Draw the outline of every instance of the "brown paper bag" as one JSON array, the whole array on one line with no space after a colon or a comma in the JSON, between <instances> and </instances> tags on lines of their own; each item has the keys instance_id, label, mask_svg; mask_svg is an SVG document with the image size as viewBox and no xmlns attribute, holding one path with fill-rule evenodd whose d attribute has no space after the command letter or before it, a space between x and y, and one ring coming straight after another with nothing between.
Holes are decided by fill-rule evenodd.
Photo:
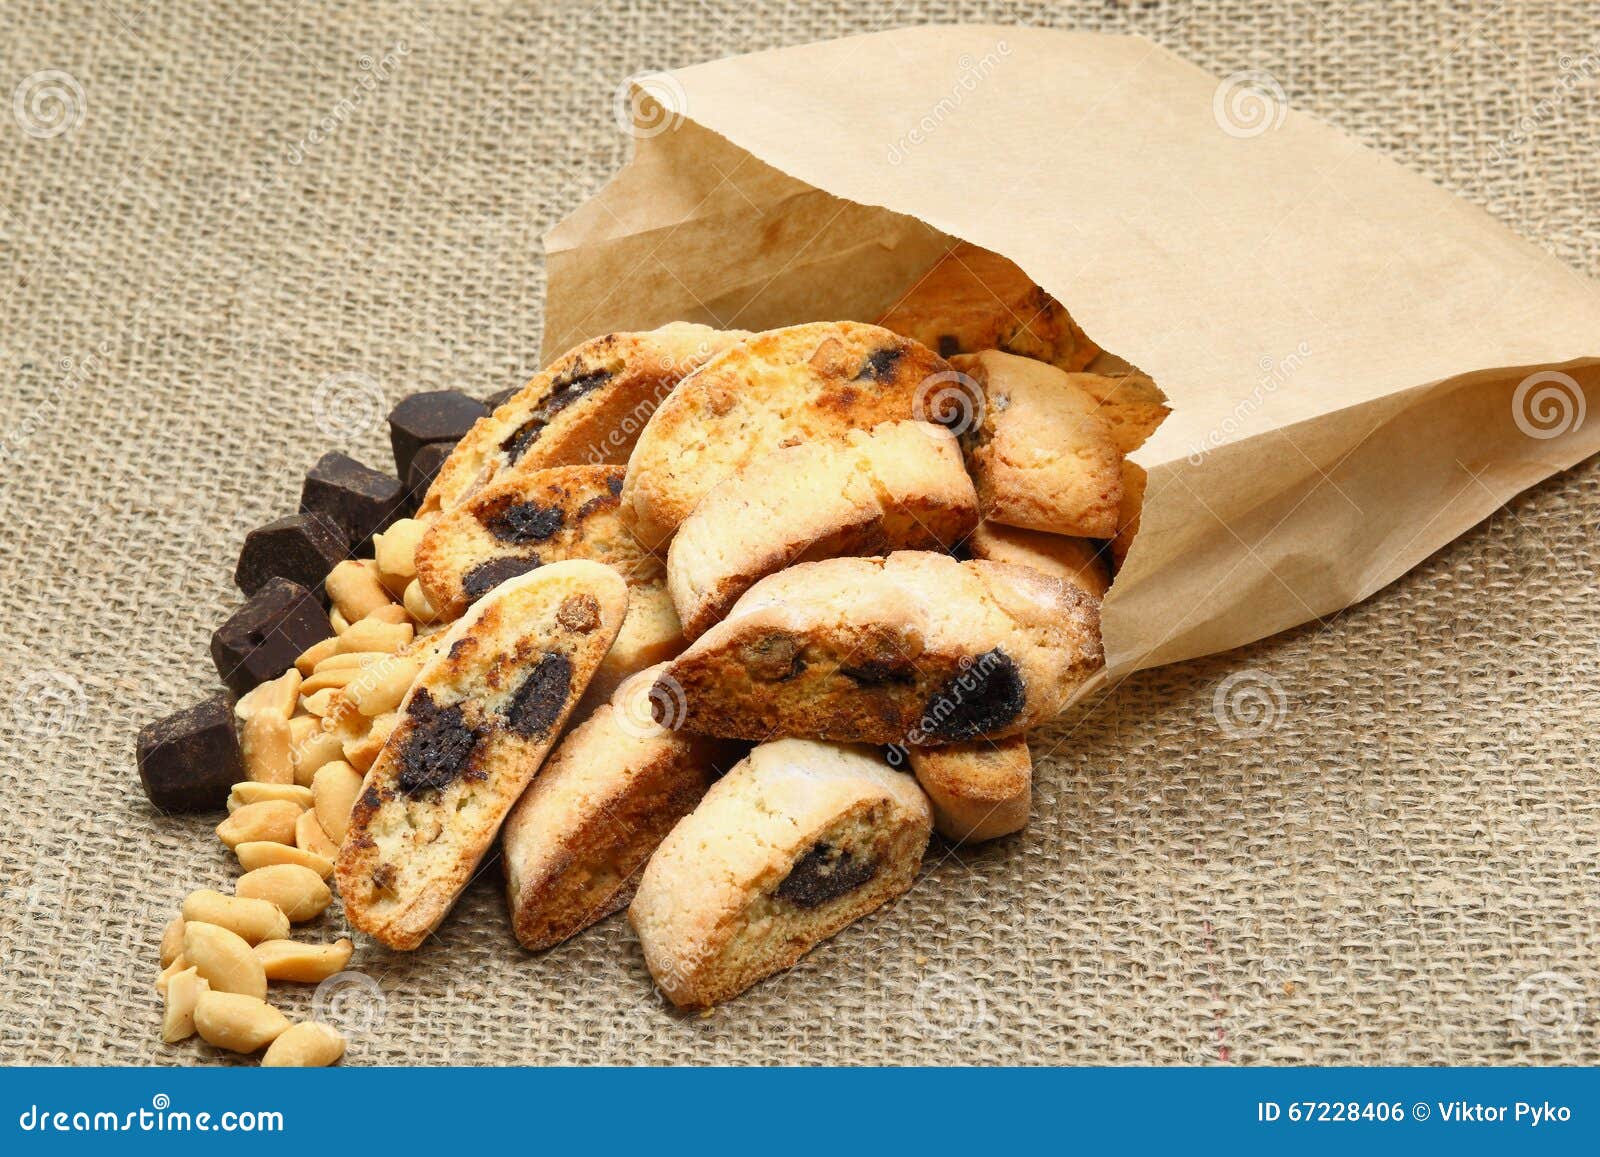
<instances>
[{"instance_id":1,"label":"brown paper bag","mask_svg":"<svg viewBox=\"0 0 1600 1157\"><path fill-rule=\"evenodd\" d=\"M1220 81L1141 38L996 27L939 27L895 31L741 57L636 79L629 91L637 154L609 185L548 234L547 358L594 334L685 319L750 330L823 318L875 319L956 236L1007 255L1061 300L1096 343L1149 373L1168 395L1174 413L1134 459L1150 471L1140 535L1103 608L1108 677L1237 646L1363 600L1528 486L1600 450L1600 415L1585 421L1600 378L1600 301L1596 286L1470 206L1313 118L1287 108L1269 78L1244 73Z\"/></svg>"}]
</instances>

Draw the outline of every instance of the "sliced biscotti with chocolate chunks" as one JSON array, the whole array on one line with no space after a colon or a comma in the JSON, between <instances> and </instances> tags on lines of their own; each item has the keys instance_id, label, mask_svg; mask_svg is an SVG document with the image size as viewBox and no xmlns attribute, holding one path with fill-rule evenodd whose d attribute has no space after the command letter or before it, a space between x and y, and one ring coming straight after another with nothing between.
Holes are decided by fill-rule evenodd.
<instances>
[{"instance_id":1,"label":"sliced biscotti with chocolate chunks","mask_svg":"<svg viewBox=\"0 0 1600 1157\"><path fill-rule=\"evenodd\" d=\"M845 430L920 417L930 395L947 389L954 376L947 364L922 345L875 326L851 322L805 324L760 333L714 357L681 384L655 411L629 459L622 514L646 546L661 547L712 487L748 463L779 448L842 434Z\"/></svg>"},{"instance_id":2,"label":"sliced biscotti with chocolate chunks","mask_svg":"<svg viewBox=\"0 0 1600 1157\"><path fill-rule=\"evenodd\" d=\"M392 948L413 949L442 921L497 834L504 818L536 773L620 627L627 604L627 586L614 570L591 561L566 561L505 582L450 628L411 686L392 734L363 781L337 861L337 878L348 922Z\"/></svg>"},{"instance_id":3,"label":"sliced biscotti with chocolate chunks","mask_svg":"<svg viewBox=\"0 0 1600 1157\"><path fill-rule=\"evenodd\" d=\"M790 966L815 945L911 887L931 835L929 805L912 777L891 769L870 750L797 739L782 739L759 746L712 787L696 809L673 829L648 863L628 913L653 978L675 1005L707 1008Z\"/></svg>"},{"instance_id":4,"label":"sliced biscotti with chocolate chunks","mask_svg":"<svg viewBox=\"0 0 1600 1157\"><path fill-rule=\"evenodd\" d=\"M883 558L843 558L800 564L759 581L739 600L729 614L666 667L661 679L684 703L683 727L694 732L760 741L774 735L806 735L839 741L918 746L1015 735L1053 716L1103 662L1097 600L1064 582L1026 568L980 560L964 562L932 552L898 552Z\"/></svg>"},{"instance_id":5,"label":"sliced biscotti with chocolate chunks","mask_svg":"<svg viewBox=\"0 0 1600 1157\"><path fill-rule=\"evenodd\" d=\"M1041 362L993 351L953 359L958 372L971 376L983 389L983 407L961 437L986 520L1072 536L1109 539L1115 532L1121 493L1121 454L1109 424L1099 415L1099 402L1072 382L1072 376Z\"/></svg>"},{"instance_id":6,"label":"sliced biscotti with chocolate chunks","mask_svg":"<svg viewBox=\"0 0 1600 1157\"><path fill-rule=\"evenodd\" d=\"M722 331L687 323L673 323L651 331L607 334L584 343L565 353L470 430L442 465L419 510L421 516L452 508L508 469L540 469L548 466L626 463L638 435L655 409L681 379L723 349L749 336L741 331Z\"/></svg>"},{"instance_id":7,"label":"sliced biscotti with chocolate chunks","mask_svg":"<svg viewBox=\"0 0 1600 1157\"><path fill-rule=\"evenodd\" d=\"M583 557L613 567L630 583L653 581L664 576L664 559L642 548L618 516L624 469L613 464L556 467L512 475L490 484L452 510L437 517L419 543L414 557L418 580L429 602L443 618L453 619L505 579L554 561Z\"/></svg>"},{"instance_id":8,"label":"sliced biscotti with chocolate chunks","mask_svg":"<svg viewBox=\"0 0 1600 1157\"><path fill-rule=\"evenodd\" d=\"M899 549L936 550L953 548L975 529L979 503L955 438L941 426L905 420L781 449L747 464L708 493L674 535L667 559L667 583L687 638L692 640L724 616L737 599L760 578L796 563L844 555L880 555Z\"/></svg>"},{"instance_id":9,"label":"sliced biscotti with chocolate chunks","mask_svg":"<svg viewBox=\"0 0 1600 1157\"><path fill-rule=\"evenodd\" d=\"M971 557L1026 566L1069 582L1097 598L1103 598L1110 587L1111 575L1099 541L1071 537L984 521L963 544L962 551Z\"/></svg>"},{"instance_id":10,"label":"sliced biscotti with chocolate chunks","mask_svg":"<svg viewBox=\"0 0 1600 1157\"><path fill-rule=\"evenodd\" d=\"M671 729L674 702L651 698L657 673L645 670L619 689L616 697L568 732L509 816L503 830L503 860L513 931L521 944L532 951L546 949L629 904L647 859L675 824L695 807L717 774L732 764L733 746ZM663 707L664 723L654 719L655 708Z\"/></svg>"},{"instance_id":11,"label":"sliced biscotti with chocolate chunks","mask_svg":"<svg viewBox=\"0 0 1600 1157\"><path fill-rule=\"evenodd\" d=\"M953 843L974 843L1018 832L1028 823L1032 794L1033 765L1026 739L1020 735L993 741L981 740L938 747L915 747L905 750L912 771L931 802L936 830Z\"/></svg>"},{"instance_id":12,"label":"sliced biscotti with chocolate chunks","mask_svg":"<svg viewBox=\"0 0 1600 1157\"><path fill-rule=\"evenodd\" d=\"M1058 301L1031 280L1021 268L1000 254L960 241L937 263L880 319L879 324L931 347L945 357L994 349L1041 360L1070 372L1084 368L1101 353Z\"/></svg>"}]
</instances>

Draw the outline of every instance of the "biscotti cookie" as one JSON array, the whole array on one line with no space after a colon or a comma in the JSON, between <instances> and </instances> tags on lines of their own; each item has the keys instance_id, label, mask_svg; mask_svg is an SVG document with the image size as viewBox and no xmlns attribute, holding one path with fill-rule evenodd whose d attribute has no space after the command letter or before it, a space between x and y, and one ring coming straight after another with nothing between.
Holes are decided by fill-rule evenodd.
<instances>
[{"instance_id":1,"label":"biscotti cookie","mask_svg":"<svg viewBox=\"0 0 1600 1157\"><path fill-rule=\"evenodd\" d=\"M618 516L624 468L612 465L558 467L514 474L488 485L451 511L438 516L419 543L415 556L416 576L428 601L444 619L453 619L504 579L562 559L585 558L612 566L629 582L648 582L663 576L663 559L643 549Z\"/></svg>"},{"instance_id":2,"label":"biscotti cookie","mask_svg":"<svg viewBox=\"0 0 1600 1157\"><path fill-rule=\"evenodd\" d=\"M684 698L686 730L759 741L774 735L805 735L850 742L932 745L1017 734L1053 716L1104 661L1098 631L1098 601L1065 582L1022 567L980 560L965 562L930 552L898 552L885 558L843 558L800 564L759 581L735 605L727 618L704 634L666 668L663 678Z\"/></svg>"},{"instance_id":3,"label":"biscotti cookie","mask_svg":"<svg viewBox=\"0 0 1600 1157\"><path fill-rule=\"evenodd\" d=\"M625 463L645 422L680 379L720 351L749 335L739 331L721 331L686 323L673 323L648 332L608 334L581 344L560 357L466 433L443 464L420 507L420 515L451 509L507 469L527 470L553 466Z\"/></svg>"},{"instance_id":4,"label":"biscotti cookie","mask_svg":"<svg viewBox=\"0 0 1600 1157\"><path fill-rule=\"evenodd\" d=\"M918 417L930 376L949 373L950 367L925 347L878 327L851 321L800 325L761 333L713 358L681 384L655 411L630 457L623 495L623 515L645 546L661 547L709 490L744 465L779 448L838 435L847 430Z\"/></svg>"},{"instance_id":5,"label":"biscotti cookie","mask_svg":"<svg viewBox=\"0 0 1600 1157\"><path fill-rule=\"evenodd\" d=\"M575 714L579 718L585 717L611 698L621 685L639 672L676 657L688 645L663 578L654 581L630 584L628 610L617 638L596 672Z\"/></svg>"},{"instance_id":6,"label":"biscotti cookie","mask_svg":"<svg viewBox=\"0 0 1600 1157\"><path fill-rule=\"evenodd\" d=\"M510 580L479 602L443 636L438 651L420 671L399 710L400 720L362 783L337 860L337 879L348 922L392 948L415 949L443 919L497 834L504 818L535 774L622 623L628 588L616 571L591 561L565 561Z\"/></svg>"},{"instance_id":7,"label":"biscotti cookie","mask_svg":"<svg viewBox=\"0 0 1600 1157\"><path fill-rule=\"evenodd\" d=\"M1031 803L1032 763L1026 739L1020 735L991 742L983 740L940 747L909 748L908 756L911 769L931 802L936 831L954 843L974 843L1014 833L1027 825Z\"/></svg>"},{"instance_id":8,"label":"biscotti cookie","mask_svg":"<svg viewBox=\"0 0 1600 1157\"><path fill-rule=\"evenodd\" d=\"M1121 492L1120 453L1107 423L1098 415L1098 402L1071 383L1071 376L1038 361L993 351L955 358L956 369L978 381L984 392L983 412L961 436L986 519L1071 536L1109 538L1115 533Z\"/></svg>"},{"instance_id":9,"label":"biscotti cookie","mask_svg":"<svg viewBox=\"0 0 1600 1157\"><path fill-rule=\"evenodd\" d=\"M1144 444L1170 412L1165 396L1147 375L1130 370L1117 373L1077 373L1068 375L1069 381L1098 402L1097 414L1105 421L1120 452L1126 456Z\"/></svg>"},{"instance_id":10,"label":"biscotti cookie","mask_svg":"<svg viewBox=\"0 0 1600 1157\"><path fill-rule=\"evenodd\" d=\"M1130 461L1123 461L1123 496L1119 509L1117 531L1109 547L1115 569L1119 572L1138 532L1148 478L1145 469Z\"/></svg>"},{"instance_id":11,"label":"biscotti cookie","mask_svg":"<svg viewBox=\"0 0 1600 1157\"><path fill-rule=\"evenodd\" d=\"M729 746L671 729L674 702L651 698L656 673L646 671L619 690L618 696L568 732L507 819L503 836L503 859L513 931L521 944L532 951L548 948L628 904L646 860L675 824L698 804L730 750ZM654 709L660 706L667 725L655 721Z\"/></svg>"},{"instance_id":12,"label":"biscotti cookie","mask_svg":"<svg viewBox=\"0 0 1600 1157\"><path fill-rule=\"evenodd\" d=\"M1085 336L1063 306L1036 284L1016 264L998 254L962 241L932 267L878 323L928 346L945 357L996 349L1048 362L1070 372L1085 368L1100 352L1097 346Z\"/></svg>"},{"instance_id":13,"label":"biscotti cookie","mask_svg":"<svg viewBox=\"0 0 1600 1157\"><path fill-rule=\"evenodd\" d=\"M911 777L891 769L867 750L797 739L782 739L758 746L709 791L696 809L670 832L647 865L629 913L652 977L675 1005L707 1008L786 968L820 942L912 886L930 835L931 817L927 801Z\"/></svg>"},{"instance_id":14,"label":"biscotti cookie","mask_svg":"<svg viewBox=\"0 0 1600 1157\"><path fill-rule=\"evenodd\" d=\"M937 550L953 548L976 527L979 503L955 439L945 428L921 422L897 422L778 450L746 465L712 489L678 529L667 556L667 582L687 639L694 639L726 614L729 607L758 579L796 563L843 555L878 555L900 549Z\"/></svg>"},{"instance_id":15,"label":"biscotti cookie","mask_svg":"<svg viewBox=\"0 0 1600 1157\"><path fill-rule=\"evenodd\" d=\"M1110 586L1111 577L1101 553L1101 543L1094 540L1071 537L984 521L965 542L964 551L972 557L1026 566L1069 582L1097 598L1103 598Z\"/></svg>"}]
</instances>

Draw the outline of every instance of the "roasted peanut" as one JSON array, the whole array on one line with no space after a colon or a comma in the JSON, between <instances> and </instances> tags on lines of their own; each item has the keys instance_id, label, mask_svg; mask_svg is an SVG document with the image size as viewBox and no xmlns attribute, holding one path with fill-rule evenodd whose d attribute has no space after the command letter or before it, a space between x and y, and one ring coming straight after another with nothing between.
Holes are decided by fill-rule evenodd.
<instances>
[{"instance_id":1,"label":"roasted peanut","mask_svg":"<svg viewBox=\"0 0 1600 1157\"><path fill-rule=\"evenodd\" d=\"M234 850L242 843L268 841L286 844L293 844L295 823L302 810L297 804L287 800L267 800L242 806L216 827L216 834L227 847Z\"/></svg>"},{"instance_id":2,"label":"roasted peanut","mask_svg":"<svg viewBox=\"0 0 1600 1157\"><path fill-rule=\"evenodd\" d=\"M365 616L363 621L393 624L410 624L410 617L403 607L397 604L391 604L378 608Z\"/></svg>"},{"instance_id":3,"label":"roasted peanut","mask_svg":"<svg viewBox=\"0 0 1600 1157\"><path fill-rule=\"evenodd\" d=\"M164 928L160 944L160 961L163 968L167 967L181 954L184 920L181 915L172 919Z\"/></svg>"},{"instance_id":4,"label":"roasted peanut","mask_svg":"<svg viewBox=\"0 0 1600 1157\"><path fill-rule=\"evenodd\" d=\"M336 607L330 610L329 616L330 624L334 629L336 636L341 636L348 630L350 623L342 613Z\"/></svg>"},{"instance_id":5,"label":"roasted peanut","mask_svg":"<svg viewBox=\"0 0 1600 1157\"><path fill-rule=\"evenodd\" d=\"M346 760L354 769L363 774L370 769L398 723L400 717L394 711L374 716L364 734L356 734L345 740L342 749Z\"/></svg>"},{"instance_id":6,"label":"roasted peanut","mask_svg":"<svg viewBox=\"0 0 1600 1157\"><path fill-rule=\"evenodd\" d=\"M246 873L236 882L236 896L266 903L274 907L290 922L300 923L316 918L330 905L332 897L330 890L318 873L301 865L283 864L264 867ZM284 932L275 938L283 939L288 933L286 926Z\"/></svg>"},{"instance_id":7,"label":"roasted peanut","mask_svg":"<svg viewBox=\"0 0 1600 1157\"><path fill-rule=\"evenodd\" d=\"M302 682L302 693L307 699L326 689L338 689L345 686L360 674L359 666L338 668L330 668L325 664Z\"/></svg>"},{"instance_id":8,"label":"roasted peanut","mask_svg":"<svg viewBox=\"0 0 1600 1157\"><path fill-rule=\"evenodd\" d=\"M325 579L325 589L335 607L351 625L378 608L392 603L391 598L371 569L356 560L347 560L336 565Z\"/></svg>"},{"instance_id":9,"label":"roasted peanut","mask_svg":"<svg viewBox=\"0 0 1600 1157\"><path fill-rule=\"evenodd\" d=\"M209 991L209 983L199 976L197 969L192 966L175 974L170 978L165 995L165 1007L162 1031L162 1038L165 1043L175 1043L185 1039L195 1033L194 1014L200 995Z\"/></svg>"},{"instance_id":10,"label":"roasted peanut","mask_svg":"<svg viewBox=\"0 0 1600 1157\"><path fill-rule=\"evenodd\" d=\"M407 586L402 597L405 609L419 623L431 623L438 619L438 612L428 599L417 580L413 579Z\"/></svg>"},{"instance_id":11,"label":"roasted peanut","mask_svg":"<svg viewBox=\"0 0 1600 1157\"><path fill-rule=\"evenodd\" d=\"M354 623L340 640L340 653L365 652L380 652L392 654L410 643L416 631L403 608L396 607L405 621L400 623L392 623L373 617Z\"/></svg>"},{"instance_id":12,"label":"roasted peanut","mask_svg":"<svg viewBox=\"0 0 1600 1157\"><path fill-rule=\"evenodd\" d=\"M324 727L321 717L307 714L290 720L291 745L290 755L297 786L309 787L315 771L329 761L340 757L342 750L340 739Z\"/></svg>"},{"instance_id":13,"label":"roasted peanut","mask_svg":"<svg viewBox=\"0 0 1600 1157\"><path fill-rule=\"evenodd\" d=\"M266 941L256 946L255 951L269 981L287 981L307 983L318 983L346 969L353 951L353 943L343 938L332 944L304 944L289 940Z\"/></svg>"},{"instance_id":14,"label":"roasted peanut","mask_svg":"<svg viewBox=\"0 0 1600 1157\"><path fill-rule=\"evenodd\" d=\"M213 890L198 890L189 894L183 904L183 916L186 922L198 921L228 929L252 945L261 941L282 938L288 935L291 917L269 898L249 895L243 891L232 897Z\"/></svg>"},{"instance_id":15,"label":"roasted peanut","mask_svg":"<svg viewBox=\"0 0 1600 1157\"><path fill-rule=\"evenodd\" d=\"M315 871L325 879L332 875L334 864L332 859L297 847L274 842L248 842L239 844L234 850L240 864L247 872L278 864L297 864Z\"/></svg>"},{"instance_id":16,"label":"roasted peanut","mask_svg":"<svg viewBox=\"0 0 1600 1157\"><path fill-rule=\"evenodd\" d=\"M338 847L328 837L320 825L314 812L308 811L297 820L295 834L295 845L297 849L331 861L337 857Z\"/></svg>"},{"instance_id":17,"label":"roasted peanut","mask_svg":"<svg viewBox=\"0 0 1600 1157\"><path fill-rule=\"evenodd\" d=\"M186 923L183 957L187 958L214 991L264 998L266 991L265 973L247 942L230 929L189 919Z\"/></svg>"},{"instance_id":18,"label":"roasted peanut","mask_svg":"<svg viewBox=\"0 0 1600 1157\"><path fill-rule=\"evenodd\" d=\"M261 683L241 697L235 704L235 716L243 722L258 713L265 712L279 716L287 721L296 705L302 674L297 668L291 668L280 677Z\"/></svg>"},{"instance_id":19,"label":"roasted peanut","mask_svg":"<svg viewBox=\"0 0 1600 1157\"><path fill-rule=\"evenodd\" d=\"M316 671L321 672L348 669L358 669L370 662L379 661L388 657L389 652L379 651L351 651L353 652L335 654L321 661L317 666Z\"/></svg>"},{"instance_id":20,"label":"roasted peanut","mask_svg":"<svg viewBox=\"0 0 1600 1157\"><path fill-rule=\"evenodd\" d=\"M191 966L186 957L180 952L169 964L165 966L156 979L155 987L158 992L164 994L167 990L171 978L178 973Z\"/></svg>"},{"instance_id":21,"label":"roasted peanut","mask_svg":"<svg viewBox=\"0 0 1600 1157\"><path fill-rule=\"evenodd\" d=\"M334 636L323 640L313 645L301 654L295 661L295 666L303 676L311 673L319 662L338 651L339 636Z\"/></svg>"},{"instance_id":22,"label":"roasted peanut","mask_svg":"<svg viewBox=\"0 0 1600 1157\"><path fill-rule=\"evenodd\" d=\"M287 717L268 711L260 711L250 716L240 729L240 746L248 779L255 782L293 784L293 770L290 760L290 732Z\"/></svg>"},{"instance_id":23,"label":"roasted peanut","mask_svg":"<svg viewBox=\"0 0 1600 1157\"><path fill-rule=\"evenodd\" d=\"M193 1017L195 1029L207 1043L239 1053L252 1053L271 1043L290 1027L290 1022L281 1012L260 998L227 992L213 991L199 993Z\"/></svg>"},{"instance_id":24,"label":"roasted peanut","mask_svg":"<svg viewBox=\"0 0 1600 1157\"><path fill-rule=\"evenodd\" d=\"M374 539L375 560L381 573L409 579L416 576L415 556L417 547L428 528L428 524L413 518L404 518L396 521L385 531Z\"/></svg>"},{"instance_id":25,"label":"roasted peanut","mask_svg":"<svg viewBox=\"0 0 1600 1157\"><path fill-rule=\"evenodd\" d=\"M313 783L314 809L319 823L332 842L342 843L348 829L350 813L361 787L363 777L344 761L333 761L318 770Z\"/></svg>"},{"instance_id":26,"label":"roasted peanut","mask_svg":"<svg viewBox=\"0 0 1600 1157\"><path fill-rule=\"evenodd\" d=\"M367 666L344 690L344 695L363 716L372 717L396 710L422 669L422 660L415 656L395 656L380 663Z\"/></svg>"},{"instance_id":27,"label":"roasted peanut","mask_svg":"<svg viewBox=\"0 0 1600 1157\"><path fill-rule=\"evenodd\" d=\"M294 1024L272 1042L261 1062L263 1067L325 1067L335 1064L345 1053L345 1041L341 1034L330 1026L317 1022L308 1021Z\"/></svg>"},{"instance_id":28,"label":"roasted peanut","mask_svg":"<svg viewBox=\"0 0 1600 1157\"><path fill-rule=\"evenodd\" d=\"M308 810L312 805L312 797L308 786L247 781L233 785L226 805L230 814L246 805L273 800L285 800Z\"/></svg>"},{"instance_id":29,"label":"roasted peanut","mask_svg":"<svg viewBox=\"0 0 1600 1157\"><path fill-rule=\"evenodd\" d=\"M328 714L330 704L338 689L333 687L324 687L311 694L302 696L301 705L306 711L315 716L324 717Z\"/></svg>"}]
</instances>

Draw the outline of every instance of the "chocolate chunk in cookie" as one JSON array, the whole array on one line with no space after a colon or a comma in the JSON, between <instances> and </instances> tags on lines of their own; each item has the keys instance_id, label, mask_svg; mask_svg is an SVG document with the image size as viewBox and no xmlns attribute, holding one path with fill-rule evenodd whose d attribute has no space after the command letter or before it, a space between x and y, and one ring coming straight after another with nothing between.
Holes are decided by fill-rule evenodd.
<instances>
[{"instance_id":1,"label":"chocolate chunk in cookie","mask_svg":"<svg viewBox=\"0 0 1600 1157\"><path fill-rule=\"evenodd\" d=\"M474 567L463 578L463 589L469 603L477 601L507 579L528 573L540 565L538 558L502 557L491 559Z\"/></svg>"},{"instance_id":2,"label":"chocolate chunk in cookie","mask_svg":"<svg viewBox=\"0 0 1600 1157\"><path fill-rule=\"evenodd\" d=\"M1002 649L996 648L976 657L969 666L950 679L928 702L924 721L928 733L944 740L959 741L994 732L1011 723L1023 710L1027 702L1027 688L1017 664Z\"/></svg>"},{"instance_id":3,"label":"chocolate chunk in cookie","mask_svg":"<svg viewBox=\"0 0 1600 1157\"><path fill-rule=\"evenodd\" d=\"M399 755L400 766L397 784L401 791L409 796L444 787L462 775L468 767L479 736L466 722L462 708L458 705L440 709L425 688L416 692L408 708L412 726L405 736Z\"/></svg>"},{"instance_id":4,"label":"chocolate chunk in cookie","mask_svg":"<svg viewBox=\"0 0 1600 1157\"><path fill-rule=\"evenodd\" d=\"M462 438L480 418L487 416L490 411L483 403L457 390L443 390L413 394L401 401L388 415L392 447L399 477L408 478L413 458L424 445L441 442L455 442Z\"/></svg>"},{"instance_id":5,"label":"chocolate chunk in cookie","mask_svg":"<svg viewBox=\"0 0 1600 1157\"><path fill-rule=\"evenodd\" d=\"M485 520L485 526L496 539L514 545L546 541L560 530L564 521L564 511L558 506L543 505L533 502L508 504L499 514Z\"/></svg>"},{"instance_id":6,"label":"chocolate chunk in cookie","mask_svg":"<svg viewBox=\"0 0 1600 1157\"><path fill-rule=\"evenodd\" d=\"M241 695L260 683L279 676L308 648L334 634L320 601L303 587L285 579L272 578L212 634L211 653L219 676L234 694Z\"/></svg>"},{"instance_id":7,"label":"chocolate chunk in cookie","mask_svg":"<svg viewBox=\"0 0 1600 1157\"><path fill-rule=\"evenodd\" d=\"M331 452L324 455L306 474L301 493L300 512L323 514L340 526L350 544L358 548L369 545L374 533L386 529L399 515L405 500L404 490L398 478L373 469L342 453Z\"/></svg>"},{"instance_id":8,"label":"chocolate chunk in cookie","mask_svg":"<svg viewBox=\"0 0 1600 1157\"><path fill-rule=\"evenodd\" d=\"M163 812L194 812L220 810L225 804L232 784L246 778L233 718L232 702L228 696L219 693L194 706L142 727L137 740L137 763L141 782L150 801Z\"/></svg>"},{"instance_id":9,"label":"chocolate chunk in cookie","mask_svg":"<svg viewBox=\"0 0 1600 1157\"><path fill-rule=\"evenodd\" d=\"M235 573L235 583L246 595L253 595L274 578L284 578L320 595L323 581L335 565L346 558L349 544L342 529L324 514L306 513L281 518L249 532L241 549Z\"/></svg>"},{"instance_id":10,"label":"chocolate chunk in cookie","mask_svg":"<svg viewBox=\"0 0 1600 1157\"><path fill-rule=\"evenodd\" d=\"M775 896L806 909L815 908L855 890L874 878L880 867L875 860L858 858L850 851L822 842L814 846L794 864L789 874L775 889Z\"/></svg>"},{"instance_id":11,"label":"chocolate chunk in cookie","mask_svg":"<svg viewBox=\"0 0 1600 1157\"><path fill-rule=\"evenodd\" d=\"M566 655L550 651L541 658L516 692L507 711L507 722L512 731L524 737L531 738L546 734L567 705L572 689L572 663Z\"/></svg>"}]
</instances>

